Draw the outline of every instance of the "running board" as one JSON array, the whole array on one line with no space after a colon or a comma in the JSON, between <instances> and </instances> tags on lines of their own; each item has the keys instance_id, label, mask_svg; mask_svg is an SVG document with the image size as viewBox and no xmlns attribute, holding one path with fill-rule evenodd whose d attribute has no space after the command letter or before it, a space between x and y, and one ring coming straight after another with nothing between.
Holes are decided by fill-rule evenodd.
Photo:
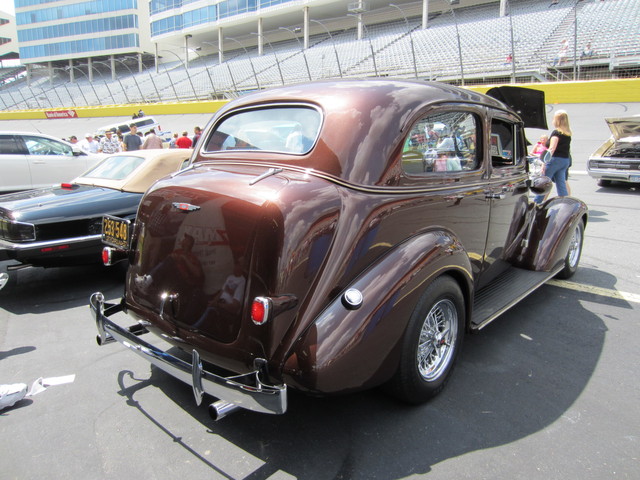
<instances>
[{"instance_id":1,"label":"running board","mask_svg":"<svg viewBox=\"0 0 640 480\"><path fill-rule=\"evenodd\" d=\"M474 301L472 318L470 326L472 330L479 330L552 278L561 270L562 266L551 272L540 272L511 267L478 291L475 296Z\"/></svg>"}]
</instances>

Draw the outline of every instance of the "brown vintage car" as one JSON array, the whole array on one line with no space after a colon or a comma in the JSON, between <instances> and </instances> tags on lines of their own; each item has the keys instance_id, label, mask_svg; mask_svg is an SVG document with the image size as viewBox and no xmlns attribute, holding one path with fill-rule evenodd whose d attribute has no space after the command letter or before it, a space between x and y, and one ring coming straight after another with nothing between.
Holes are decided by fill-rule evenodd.
<instances>
[{"instance_id":1,"label":"brown vintage car","mask_svg":"<svg viewBox=\"0 0 640 480\"><path fill-rule=\"evenodd\" d=\"M556 197L536 206L531 195L549 192L549 178L529 178L524 126L546 128L542 92L506 87L489 92L511 106L485 95L443 84L382 79L317 82L262 91L231 102L214 116L195 148L191 166L155 184L143 197L131 239L125 294L120 303L108 304L99 292L89 300L102 344L116 340L192 387L198 404L206 393L218 399L209 408L215 419L237 408L279 414L286 412L288 387L321 396L384 386L397 397L413 404L425 401L442 390L459 353L465 332L481 328L552 277L569 277L577 270L587 216L586 204L572 197ZM167 352L138 337L150 330L174 346ZM123 310L138 322L124 329L110 317Z\"/></svg>"}]
</instances>

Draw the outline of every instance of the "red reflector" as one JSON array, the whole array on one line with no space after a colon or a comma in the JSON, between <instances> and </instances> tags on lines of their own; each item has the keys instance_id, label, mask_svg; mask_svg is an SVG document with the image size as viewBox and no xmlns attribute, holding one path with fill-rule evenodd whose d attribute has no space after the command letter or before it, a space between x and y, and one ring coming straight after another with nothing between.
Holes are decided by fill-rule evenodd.
<instances>
[{"instance_id":1,"label":"red reflector","mask_svg":"<svg viewBox=\"0 0 640 480\"><path fill-rule=\"evenodd\" d=\"M256 297L252 303L251 312L251 318L253 322L257 325L262 325L267 322L269 315L270 307L270 303L268 298L262 297Z\"/></svg>"},{"instance_id":2,"label":"red reflector","mask_svg":"<svg viewBox=\"0 0 640 480\"><path fill-rule=\"evenodd\" d=\"M110 252L108 247L104 247L102 251L102 261L105 266L109 266L110 264Z\"/></svg>"},{"instance_id":3,"label":"red reflector","mask_svg":"<svg viewBox=\"0 0 640 480\"><path fill-rule=\"evenodd\" d=\"M69 245L59 245L61 246L49 247L42 248L41 247L40 252L44 253L48 253L58 251L65 250L69 248Z\"/></svg>"},{"instance_id":4,"label":"red reflector","mask_svg":"<svg viewBox=\"0 0 640 480\"><path fill-rule=\"evenodd\" d=\"M74 188L74 184L70 183L61 183L61 188L64 189L72 189Z\"/></svg>"}]
</instances>

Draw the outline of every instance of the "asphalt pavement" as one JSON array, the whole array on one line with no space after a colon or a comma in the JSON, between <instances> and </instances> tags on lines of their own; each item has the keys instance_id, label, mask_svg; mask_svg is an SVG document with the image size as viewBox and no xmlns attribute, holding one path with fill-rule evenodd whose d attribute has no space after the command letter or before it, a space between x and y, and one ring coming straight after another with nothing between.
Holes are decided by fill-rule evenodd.
<instances>
[{"instance_id":1,"label":"asphalt pavement","mask_svg":"<svg viewBox=\"0 0 640 480\"><path fill-rule=\"evenodd\" d=\"M96 330L87 306L90 293L101 290L110 301L122 295L122 271L99 266L50 269L29 269L11 272L9 283L0 291L0 383L32 383L43 377L46 389L0 412L0 479L206 478L211 479L391 479L414 478L445 479L640 479L640 386L638 380L640 319L640 224L636 221L640 205L640 186L599 187L586 173L587 156L610 135L602 117L640 113L640 104L549 105L549 114L562 107L568 111L573 126L573 165L570 178L572 194L584 200L591 208L580 267L571 281L555 281L542 287L476 335L467 335L456 371L442 394L427 404L408 408L377 390L333 398L315 398L292 393L287 414L273 417L240 410L216 423L209 418L206 407L196 407L191 389L116 344L98 347L95 341ZM178 129L192 130L201 118L172 116ZM49 119L35 124L39 130L54 124ZM529 140L536 141L540 131L529 131ZM89 128L86 121L75 135ZM23 130L13 121L10 129Z\"/></svg>"}]
</instances>

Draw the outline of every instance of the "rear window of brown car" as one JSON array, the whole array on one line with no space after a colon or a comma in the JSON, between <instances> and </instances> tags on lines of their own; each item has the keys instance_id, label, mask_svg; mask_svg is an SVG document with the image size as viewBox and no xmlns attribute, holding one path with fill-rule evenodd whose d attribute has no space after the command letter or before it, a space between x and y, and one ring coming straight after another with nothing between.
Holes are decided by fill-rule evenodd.
<instances>
[{"instance_id":1,"label":"rear window of brown car","mask_svg":"<svg viewBox=\"0 0 640 480\"><path fill-rule=\"evenodd\" d=\"M239 150L250 151L255 150L293 154L304 154L310 151L318 136L322 119L320 112L313 107L301 106L269 106L263 108L244 110L225 116L211 133L205 145L205 152L214 152L228 150Z\"/></svg>"}]
</instances>

